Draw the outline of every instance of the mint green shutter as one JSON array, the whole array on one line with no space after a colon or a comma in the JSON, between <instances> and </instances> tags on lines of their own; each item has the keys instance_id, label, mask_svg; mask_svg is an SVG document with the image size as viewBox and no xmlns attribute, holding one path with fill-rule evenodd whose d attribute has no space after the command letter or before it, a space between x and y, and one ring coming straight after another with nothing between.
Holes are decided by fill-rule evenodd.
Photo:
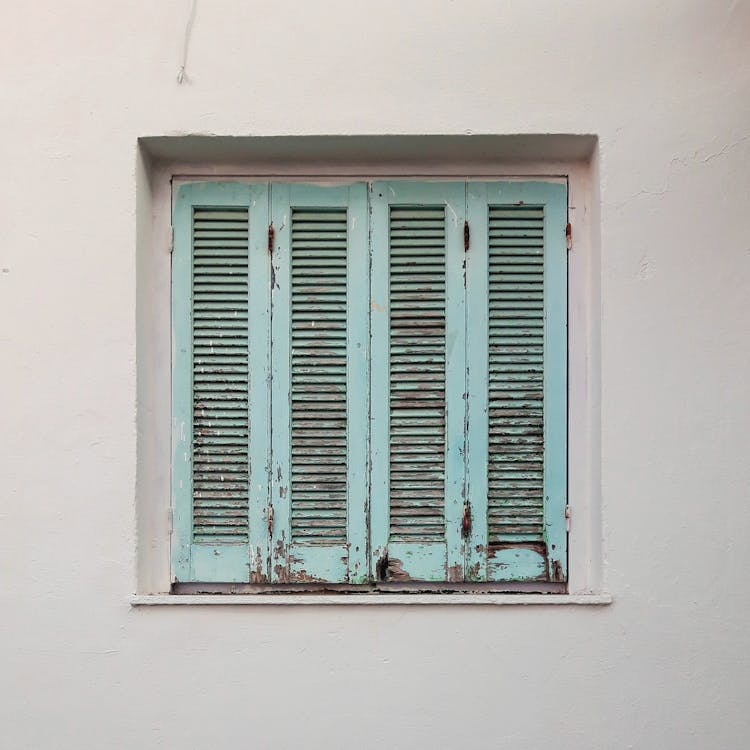
<instances>
[{"instance_id":1,"label":"mint green shutter","mask_svg":"<svg viewBox=\"0 0 750 750\"><path fill-rule=\"evenodd\" d=\"M368 246L367 188L363 185L332 188L274 184L270 200L267 185L198 183L180 188L174 212L173 297L173 568L175 581L232 582L344 582L566 580L567 275L565 186L548 183L390 183L371 186L371 238ZM275 236L274 256L268 253L268 224L272 219ZM471 244L464 249L464 218L469 220Z\"/></svg>"},{"instance_id":2,"label":"mint green shutter","mask_svg":"<svg viewBox=\"0 0 750 750\"><path fill-rule=\"evenodd\" d=\"M281 583L307 582L362 583L368 579L366 522L367 502L367 410L369 273L367 191L364 183L330 189L305 185L272 185L273 257L272 336L273 423L271 492L273 509L272 580Z\"/></svg>"},{"instance_id":3,"label":"mint green shutter","mask_svg":"<svg viewBox=\"0 0 750 750\"><path fill-rule=\"evenodd\" d=\"M267 223L267 187L235 184L198 183L181 187L175 207L172 284L173 354L172 397L173 448L172 496L173 500L172 560L174 581L231 582L265 579L267 554L263 518L268 489L266 462L262 456L268 443L268 417L258 405L267 404L268 338L268 262L263 246Z\"/></svg>"},{"instance_id":4,"label":"mint green shutter","mask_svg":"<svg viewBox=\"0 0 750 750\"><path fill-rule=\"evenodd\" d=\"M392 182L371 185L372 235L372 279L371 438L372 442L371 565L378 578L386 582L463 580L464 554L461 532L464 475L465 373L465 333L463 259L465 188L464 183L420 183Z\"/></svg>"},{"instance_id":5,"label":"mint green shutter","mask_svg":"<svg viewBox=\"0 0 750 750\"><path fill-rule=\"evenodd\" d=\"M468 578L478 581L530 580L565 581L567 576L567 538L565 524L567 488L567 406L567 304L566 187L558 183L470 183L468 187L468 213L472 234L471 250L467 255L469 429L467 451L467 493L472 509L472 535L469 547Z\"/></svg>"}]
</instances>

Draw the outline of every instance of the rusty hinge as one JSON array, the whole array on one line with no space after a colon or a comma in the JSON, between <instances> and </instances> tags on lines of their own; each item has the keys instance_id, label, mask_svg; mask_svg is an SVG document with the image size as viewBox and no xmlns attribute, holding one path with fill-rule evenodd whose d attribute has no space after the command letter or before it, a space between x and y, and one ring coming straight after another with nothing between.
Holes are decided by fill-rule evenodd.
<instances>
[{"instance_id":1,"label":"rusty hinge","mask_svg":"<svg viewBox=\"0 0 750 750\"><path fill-rule=\"evenodd\" d=\"M270 223L268 230L268 250L269 254L273 254L273 249L275 233L273 223Z\"/></svg>"},{"instance_id":2,"label":"rusty hinge","mask_svg":"<svg viewBox=\"0 0 750 750\"><path fill-rule=\"evenodd\" d=\"M377 580L381 582L387 581L388 575L388 566L389 562L387 549L383 554L378 560L376 564L376 572Z\"/></svg>"},{"instance_id":3,"label":"rusty hinge","mask_svg":"<svg viewBox=\"0 0 750 750\"><path fill-rule=\"evenodd\" d=\"M268 511L268 530L269 538L273 538L274 518L274 513L273 506L269 506Z\"/></svg>"},{"instance_id":4,"label":"rusty hinge","mask_svg":"<svg viewBox=\"0 0 750 750\"><path fill-rule=\"evenodd\" d=\"M469 249L470 243L470 230L468 221L464 221L464 250L466 253Z\"/></svg>"},{"instance_id":5,"label":"rusty hinge","mask_svg":"<svg viewBox=\"0 0 750 750\"><path fill-rule=\"evenodd\" d=\"M471 531L471 509L469 503L465 502L463 506L463 511L461 529L461 534L463 539L467 539L470 535Z\"/></svg>"},{"instance_id":6,"label":"rusty hinge","mask_svg":"<svg viewBox=\"0 0 750 750\"><path fill-rule=\"evenodd\" d=\"M570 531L571 510L569 505L566 505L565 510L565 519L566 531Z\"/></svg>"},{"instance_id":7,"label":"rusty hinge","mask_svg":"<svg viewBox=\"0 0 750 750\"><path fill-rule=\"evenodd\" d=\"M566 226L565 234L566 238L566 246L568 251L572 250L572 227L569 221Z\"/></svg>"}]
</instances>

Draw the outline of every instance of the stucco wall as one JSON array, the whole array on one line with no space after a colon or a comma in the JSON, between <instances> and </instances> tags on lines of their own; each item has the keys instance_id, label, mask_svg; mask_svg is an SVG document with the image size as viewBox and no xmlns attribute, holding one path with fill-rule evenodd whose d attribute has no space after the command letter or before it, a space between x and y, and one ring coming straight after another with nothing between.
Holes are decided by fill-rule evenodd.
<instances>
[{"instance_id":1,"label":"stucco wall","mask_svg":"<svg viewBox=\"0 0 750 750\"><path fill-rule=\"evenodd\" d=\"M750 415L748 324L750 306L750 4L744 0L573 2L199 2L187 60L188 83L176 84L189 2L79 2L0 5L0 127L2 134L0 289L1 400L0 607L2 745L9 748L294 747L736 748L747 744L750 635L746 594ZM616 599L610 607L208 607L130 608L136 585L136 141L146 135L462 134L469 133L593 133L599 135L601 247L601 475L606 587ZM142 213L151 197L141 190Z\"/></svg>"}]
</instances>

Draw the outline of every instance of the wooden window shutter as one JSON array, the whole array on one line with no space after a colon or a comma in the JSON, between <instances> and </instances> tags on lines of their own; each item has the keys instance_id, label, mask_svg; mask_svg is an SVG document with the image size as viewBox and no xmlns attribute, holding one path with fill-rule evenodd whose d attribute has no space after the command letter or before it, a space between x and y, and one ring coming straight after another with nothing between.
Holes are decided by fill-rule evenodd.
<instances>
[{"instance_id":1,"label":"wooden window shutter","mask_svg":"<svg viewBox=\"0 0 750 750\"><path fill-rule=\"evenodd\" d=\"M471 581L567 580L567 540L565 522L567 488L567 404L567 308L566 187L560 183L501 183L469 184L467 199L473 246L467 256L469 429L467 447L467 493L472 509L472 528L467 573Z\"/></svg>"},{"instance_id":2,"label":"wooden window shutter","mask_svg":"<svg viewBox=\"0 0 750 750\"><path fill-rule=\"evenodd\" d=\"M464 548L461 533L464 501L465 347L464 241L465 185L461 183L423 184L392 182L374 183L371 189L372 231L372 307L371 438L372 442L371 567L379 580L397 582L463 580Z\"/></svg>"},{"instance_id":3,"label":"wooden window shutter","mask_svg":"<svg viewBox=\"0 0 750 750\"><path fill-rule=\"evenodd\" d=\"M271 491L273 514L271 549L271 581L282 583L307 582L364 583L368 577L366 518L368 497L367 464L369 264L367 190L364 184L339 187L318 187L307 185L272 185L273 286L272 297L272 454Z\"/></svg>"},{"instance_id":4,"label":"wooden window shutter","mask_svg":"<svg viewBox=\"0 0 750 750\"><path fill-rule=\"evenodd\" d=\"M175 205L172 289L173 339L173 526L172 545L173 579L178 582L366 583L567 580L567 312L566 187L551 183L413 183L375 183L368 186L256 185L201 183L180 187Z\"/></svg>"},{"instance_id":5,"label":"wooden window shutter","mask_svg":"<svg viewBox=\"0 0 750 750\"><path fill-rule=\"evenodd\" d=\"M265 454L269 437L269 423L263 405L267 404L268 344L268 263L264 248L268 199L266 187L235 184L203 183L181 186L175 206L172 275L173 360L172 392L173 434L173 524L172 547L173 574L175 581L228 582L264 580L267 554L263 519L268 484Z\"/></svg>"}]
</instances>

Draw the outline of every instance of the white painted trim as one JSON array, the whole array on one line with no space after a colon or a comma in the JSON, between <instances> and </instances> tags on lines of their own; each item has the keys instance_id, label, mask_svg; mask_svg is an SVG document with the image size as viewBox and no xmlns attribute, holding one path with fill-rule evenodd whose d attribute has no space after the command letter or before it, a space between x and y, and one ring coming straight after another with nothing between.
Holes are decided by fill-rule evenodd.
<instances>
[{"instance_id":1,"label":"white painted trim","mask_svg":"<svg viewBox=\"0 0 750 750\"><path fill-rule=\"evenodd\" d=\"M569 189L569 214L573 235L573 248L569 254L568 499L572 514L569 535L568 597L599 595L606 588L601 509L601 370L601 322L598 166L596 150L589 161L553 160L533 162L489 162L482 165L453 163L403 164L400 172L370 164L352 164L349 169L303 166L271 167L240 162L213 166L180 161L139 164L140 221L143 226L138 242L138 478L135 509L138 520L138 549L135 588L142 595L155 595L170 588L169 524L170 486L170 369L170 267L169 242L171 222L172 184L204 180L340 182L365 179L543 179L554 181L567 178ZM509 594L514 604L518 596L533 604L534 594ZM432 603L440 603L442 594L424 594ZM281 594L272 594L270 602L282 604ZM482 594L484 603L489 603L494 595ZM352 598L344 594L335 594L335 600ZM448 595L452 604L463 600ZM231 595L219 595L222 604ZM542 595L547 604L551 595ZM252 603L260 603L256 593ZM395 603L403 602L401 593Z\"/></svg>"},{"instance_id":2,"label":"white painted trim","mask_svg":"<svg viewBox=\"0 0 750 750\"><path fill-rule=\"evenodd\" d=\"M571 595L567 594L381 594L368 593L364 594L291 594L217 595L183 595L175 594L153 595L135 595L130 599L131 606L237 605L314 605L364 605L368 606L387 605L544 605L610 605L614 599L608 594Z\"/></svg>"}]
</instances>

